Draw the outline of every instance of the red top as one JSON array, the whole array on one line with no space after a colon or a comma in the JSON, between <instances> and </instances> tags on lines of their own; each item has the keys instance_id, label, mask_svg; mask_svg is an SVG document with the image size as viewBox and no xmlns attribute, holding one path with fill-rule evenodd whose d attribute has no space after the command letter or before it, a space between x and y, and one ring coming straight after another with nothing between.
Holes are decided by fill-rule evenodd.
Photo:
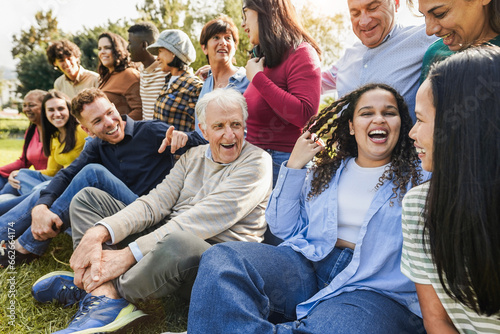
<instances>
[{"instance_id":1,"label":"red top","mask_svg":"<svg viewBox=\"0 0 500 334\"><path fill-rule=\"evenodd\" d=\"M265 67L264 71L256 74L244 94L248 105L247 135L246 140L261 148L287 152L291 152L296 141L300 135L303 127L308 120L318 112L321 89L321 73L319 56L309 43L303 42L279 66L272 68Z\"/></svg>"},{"instance_id":2,"label":"red top","mask_svg":"<svg viewBox=\"0 0 500 334\"><path fill-rule=\"evenodd\" d=\"M33 165L36 170L43 170L47 168L47 157L43 153L43 145L40 141L39 133L37 128L35 128L35 131L32 137L26 150L23 150L21 157L17 160L11 163L4 166L0 167L0 175L7 178L12 171L18 170L22 168L28 168ZM25 134L25 141L27 136L28 129Z\"/></svg>"}]
</instances>

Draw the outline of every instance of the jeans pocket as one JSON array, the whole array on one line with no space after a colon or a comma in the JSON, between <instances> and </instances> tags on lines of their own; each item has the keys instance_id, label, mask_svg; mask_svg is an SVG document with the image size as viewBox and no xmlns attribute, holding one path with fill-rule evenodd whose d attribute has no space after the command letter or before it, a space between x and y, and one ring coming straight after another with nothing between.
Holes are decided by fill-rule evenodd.
<instances>
[{"instance_id":1,"label":"jeans pocket","mask_svg":"<svg viewBox=\"0 0 500 334\"><path fill-rule=\"evenodd\" d=\"M353 253L353 249L346 248L342 249L335 247L324 259L314 264L316 270L317 284L319 291L327 286L328 286L335 277L346 268L351 261Z\"/></svg>"}]
</instances>

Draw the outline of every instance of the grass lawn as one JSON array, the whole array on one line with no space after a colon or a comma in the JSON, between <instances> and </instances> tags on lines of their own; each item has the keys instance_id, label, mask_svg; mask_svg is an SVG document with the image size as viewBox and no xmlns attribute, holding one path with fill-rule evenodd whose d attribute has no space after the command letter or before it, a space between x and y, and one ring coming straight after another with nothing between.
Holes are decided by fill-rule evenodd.
<instances>
[{"instance_id":1,"label":"grass lawn","mask_svg":"<svg viewBox=\"0 0 500 334\"><path fill-rule=\"evenodd\" d=\"M45 255L36 261L19 266L13 272L6 269L0 269L0 333L25 334L51 333L66 327L68 322L77 310L78 305L68 308L63 308L59 305L47 304L40 304L33 299L30 292L32 284L40 277L52 271L71 271L68 264L72 249L71 238L66 234L62 234L54 239ZM148 314L125 328L117 332L122 334L129 333L153 334L163 332L168 330L173 332L186 330L188 304L174 295L160 300L149 301L136 305L140 309ZM0 167L15 160L20 156L24 140L8 139L0 139Z\"/></svg>"}]
</instances>

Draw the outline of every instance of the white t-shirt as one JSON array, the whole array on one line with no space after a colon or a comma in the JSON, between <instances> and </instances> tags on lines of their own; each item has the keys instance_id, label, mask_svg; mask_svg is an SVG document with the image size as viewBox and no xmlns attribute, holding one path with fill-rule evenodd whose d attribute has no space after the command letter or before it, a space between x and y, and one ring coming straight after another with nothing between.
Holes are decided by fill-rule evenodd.
<instances>
[{"instance_id":1,"label":"white t-shirt","mask_svg":"<svg viewBox=\"0 0 500 334\"><path fill-rule=\"evenodd\" d=\"M357 165L354 158L349 160L340 178L338 188L338 238L356 244L361 227L365 219L366 214L376 192L375 186L379 183L380 178L389 164L378 167L370 168L364 168Z\"/></svg>"}]
</instances>

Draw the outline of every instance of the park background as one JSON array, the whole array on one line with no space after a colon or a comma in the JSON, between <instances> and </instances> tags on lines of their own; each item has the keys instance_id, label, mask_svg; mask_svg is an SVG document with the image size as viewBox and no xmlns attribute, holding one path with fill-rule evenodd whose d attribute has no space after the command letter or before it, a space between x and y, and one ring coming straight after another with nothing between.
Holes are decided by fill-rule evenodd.
<instances>
[{"instance_id":1,"label":"park background","mask_svg":"<svg viewBox=\"0 0 500 334\"><path fill-rule=\"evenodd\" d=\"M82 50L82 64L86 69L97 70L97 37L102 31L109 30L120 34L127 40L127 28L136 22L146 20L154 22L160 31L169 28L178 28L189 34L197 51L197 61L191 65L195 70L207 63L197 40L203 24L221 13L229 15L239 27L241 23L241 0L22 0L0 0L0 117L0 166L15 160L20 156L23 141L22 137L29 121L20 112L23 94L32 89L52 89L54 80L61 74L46 61L45 50L51 40L67 38L75 42ZM37 304L30 294L30 287L38 277L55 270L70 270L68 263L71 252L71 238L64 233L56 238L47 253L41 260L27 266L22 266L13 271L3 270L0 274L0 305L7 306L14 300L16 305L14 326L9 325L8 311L5 306L0 308L0 333L47 333L64 328L77 309L77 305L64 309L59 306ZM342 56L343 51L357 40L351 29L346 0L292 0L296 7L306 27L318 42L323 51L322 68L326 69ZM163 300L140 303L139 308L150 315L124 329L119 333L159 333L163 331L186 330L187 304L174 295ZM423 24L423 20L406 7L405 1L401 0L398 19L402 25ZM240 28L240 43L236 57L239 66L245 66L247 50L251 50L247 34ZM9 293L12 286L8 280L11 276L15 278L15 295Z\"/></svg>"}]
</instances>

